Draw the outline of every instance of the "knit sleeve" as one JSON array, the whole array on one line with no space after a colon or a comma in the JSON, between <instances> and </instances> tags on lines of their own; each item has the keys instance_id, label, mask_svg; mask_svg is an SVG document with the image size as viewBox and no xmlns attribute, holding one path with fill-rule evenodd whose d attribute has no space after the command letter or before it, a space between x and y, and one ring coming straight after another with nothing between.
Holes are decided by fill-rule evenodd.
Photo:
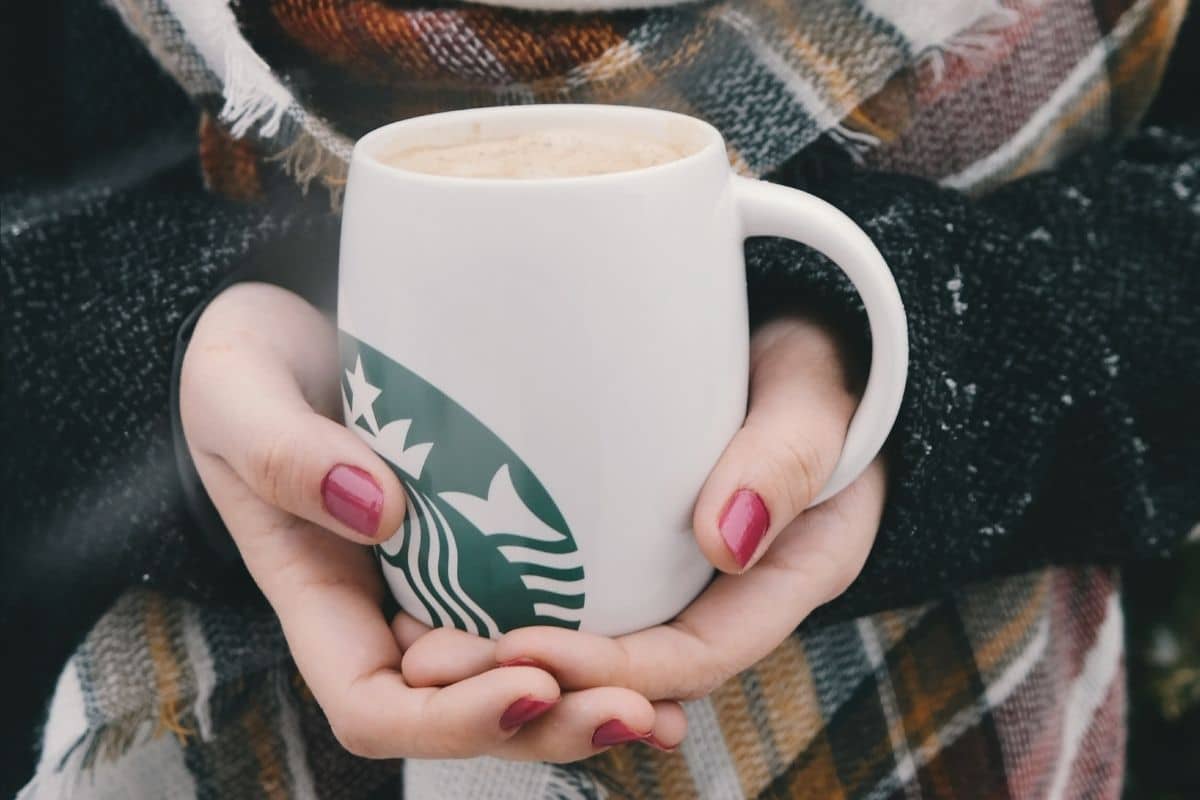
<instances>
[{"instance_id":1,"label":"knit sleeve","mask_svg":"<svg viewBox=\"0 0 1200 800\"><path fill-rule=\"evenodd\" d=\"M323 208L236 205L206 193L190 163L161 176L118 189L78 188L56 194L31 192L0 195L4 224L0 244L0 378L0 530L5 531L0 562L7 587L19 601L11 618L79 631L125 587L141 583L201 597L226 600L253 596L253 586L240 564L220 560L199 534L176 469L179 453L172 440L170 375L180 324L220 282L255 259L274 261L273 254L292 252L292 264L317 263L321 253L336 251L337 220ZM333 239L324 251L314 243Z\"/></svg>"},{"instance_id":2,"label":"knit sleeve","mask_svg":"<svg viewBox=\"0 0 1200 800\"><path fill-rule=\"evenodd\" d=\"M974 581L1054 562L1105 562L1167 555L1200 521L1200 143L1195 135L1151 129L1123 146L1097 148L1046 174L1029 177L977 201L913 178L844 171L828 176L812 189L854 217L879 246L896 276L908 313L912 355L906 399L887 449L891 478L887 510L874 550L857 584L823 613L838 617L923 600ZM841 309L846 331L864 330L856 299L817 255L778 240L754 241L747 252L751 295L761 318L798 299Z\"/></svg>"}]
</instances>

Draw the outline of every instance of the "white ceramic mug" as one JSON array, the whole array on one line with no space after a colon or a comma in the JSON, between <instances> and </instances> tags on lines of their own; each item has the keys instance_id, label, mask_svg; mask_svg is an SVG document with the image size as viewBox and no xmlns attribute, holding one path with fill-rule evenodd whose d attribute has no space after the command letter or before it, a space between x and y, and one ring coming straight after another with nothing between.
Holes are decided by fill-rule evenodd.
<instances>
[{"instance_id":1,"label":"white ceramic mug","mask_svg":"<svg viewBox=\"0 0 1200 800\"><path fill-rule=\"evenodd\" d=\"M689 518L698 490L746 414L749 333L742 243L749 236L783 236L811 245L845 270L866 303L873 345L869 380L835 471L819 499L836 494L860 473L881 448L899 410L907 369L906 319L893 277L870 239L842 213L809 194L732 175L721 135L712 126L687 116L641 108L563 105L486 108L409 119L369 132L355 148L343 207L338 309L346 422L389 462L405 485L410 509L403 527L378 549L387 580L401 607L429 625L450 625L491 637L516 627L551 623L613 636L670 620L702 590L713 572L694 540ZM658 139L696 151L680 160L635 171L571 178L527 179L458 178L407 172L380 159L404 147L452 144L561 127L596 129Z\"/></svg>"}]
</instances>

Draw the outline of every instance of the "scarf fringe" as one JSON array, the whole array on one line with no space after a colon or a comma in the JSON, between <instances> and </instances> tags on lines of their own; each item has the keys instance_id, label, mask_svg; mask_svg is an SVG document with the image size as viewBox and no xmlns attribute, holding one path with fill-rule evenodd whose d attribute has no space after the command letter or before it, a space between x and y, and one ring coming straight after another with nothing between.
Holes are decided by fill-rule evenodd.
<instances>
[{"instance_id":1,"label":"scarf fringe","mask_svg":"<svg viewBox=\"0 0 1200 800\"><path fill-rule=\"evenodd\" d=\"M278 134L284 114L294 101L290 93L242 35L228 0L165 0L187 39L194 45L197 55L220 81L224 105L218 116L229 128L235 138L240 138L259 124L258 134L266 139Z\"/></svg>"},{"instance_id":2,"label":"scarf fringe","mask_svg":"<svg viewBox=\"0 0 1200 800\"><path fill-rule=\"evenodd\" d=\"M315 135L303 130L293 141L278 152L268 157L266 161L279 164L285 173L295 181L303 193L307 192L313 180L319 179L330 195L331 206L335 212L340 210L348 173L348 159L340 153L329 147Z\"/></svg>"},{"instance_id":3,"label":"scarf fringe","mask_svg":"<svg viewBox=\"0 0 1200 800\"><path fill-rule=\"evenodd\" d=\"M224 104L219 113L220 119L229 126L229 130L235 138L240 138L247 134L255 125L259 125L257 134L265 138L271 138L279 133L284 114L292 103L291 95L269 75L269 70L256 54L239 52L239 48L229 47L225 54ZM264 69L268 73L264 80Z\"/></svg>"},{"instance_id":4,"label":"scarf fringe","mask_svg":"<svg viewBox=\"0 0 1200 800\"><path fill-rule=\"evenodd\" d=\"M53 768L54 773L75 772L78 780L83 779L102 764L119 762L134 746L156 739L169 731L182 745L194 734L185 726L164 724L161 718L157 724L150 717L138 715L112 721L100 727L89 729L62 754Z\"/></svg>"},{"instance_id":5,"label":"scarf fringe","mask_svg":"<svg viewBox=\"0 0 1200 800\"><path fill-rule=\"evenodd\" d=\"M868 132L855 130L849 127L844 120L828 129L827 133L838 145L842 147L856 164L863 164L868 152L882 143L880 138Z\"/></svg>"}]
</instances>

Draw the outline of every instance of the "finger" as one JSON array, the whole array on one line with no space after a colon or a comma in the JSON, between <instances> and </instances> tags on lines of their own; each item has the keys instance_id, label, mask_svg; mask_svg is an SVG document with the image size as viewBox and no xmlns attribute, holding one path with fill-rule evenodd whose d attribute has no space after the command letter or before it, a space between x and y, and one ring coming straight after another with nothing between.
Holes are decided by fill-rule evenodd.
<instances>
[{"instance_id":1,"label":"finger","mask_svg":"<svg viewBox=\"0 0 1200 800\"><path fill-rule=\"evenodd\" d=\"M655 733L655 707L638 693L619 687L601 687L565 694L552 710L539 719L525 726L515 735L497 747L492 754L506 758L520 760L536 760L564 763L585 758L617 745L646 740ZM678 734L673 728L663 734L674 739ZM494 670L491 674L510 670Z\"/></svg>"},{"instance_id":2,"label":"finger","mask_svg":"<svg viewBox=\"0 0 1200 800\"><path fill-rule=\"evenodd\" d=\"M329 376L336 373L338 362L336 335L332 321L301 297L290 291L270 284L246 282L227 288L206 308L193 333L191 343L221 351L248 349L269 351L296 378L309 404L323 415L332 416L340 409L340 396L336 382L329 381Z\"/></svg>"},{"instance_id":3,"label":"finger","mask_svg":"<svg viewBox=\"0 0 1200 800\"><path fill-rule=\"evenodd\" d=\"M397 672L380 673L367 679L357 688L354 705L344 718L370 750L365 755L380 758L454 758L471 757L492 752L561 703L558 688L553 679L543 671L531 668L492 670L442 688L409 688ZM390 696L386 693L389 686L403 689ZM400 702L400 693L410 699L407 703Z\"/></svg>"},{"instance_id":4,"label":"finger","mask_svg":"<svg viewBox=\"0 0 1200 800\"><path fill-rule=\"evenodd\" d=\"M693 524L698 543L708 559L721 571L735 573L748 569L786 526L810 505L828 479L836 463L857 401L848 389L836 343L820 326L796 318L773 322L757 333L752 344L749 410L743 428L736 433L703 486L695 506Z\"/></svg>"},{"instance_id":5,"label":"finger","mask_svg":"<svg viewBox=\"0 0 1200 800\"><path fill-rule=\"evenodd\" d=\"M497 640L493 656L495 663L523 663L535 665L551 672L564 690L577 690L605 686L633 687L628 656L621 639L579 631L549 626L531 626L510 631Z\"/></svg>"},{"instance_id":6,"label":"finger","mask_svg":"<svg viewBox=\"0 0 1200 800\"><path fill-rule=\"evenodd\" d=\"M364 757L457 757L484 754L513 735L520 725L551 708L560 694L556 683L545 671L527 667L491 671L442 689L415 689L406 685L401 673L402 652L379 608L384 589L369 551L332 536L309 523L267 506L245 487L227 467L220 465L205 477L224 520L234 535L248 568L278 616L295 662L325 713L338 740L351 752Z\"/></svg>"},{"instance_id":7,"label":"finger","mask_svg":"<svg viewBox=\"0 0 1200 800\"><path fill-rule=\"evenodd\" d=\"M724 681L761 660L781 644L814 609L843 593L862 569L876 535L883 512L886 482L882 461L876 460L862 476L836 497L800 516L782 535L750 574L721 577L672 623L622 637L629 673L639 679L629 684L652 699L665 697L683 699L704 697Z\"/></svg>"},{"instance_id":8,"label":"finger","mask_svg":"<svg viewBox=\"0 0 1200 800\"><path fill-rule=\"evenodd\" d=\"M393 630L405 653L403 668L406 680L413 686L440 686L449 684L500 666L540 666L526 658L498 659L495 641L452 628L432 629L401 611L393 621ZM576 646L586 648L613 643L609 638L570 631L570 638ZM531 637L538 637L543 630L562 631L563 629L534 626L520 629L518 647L537 648L529 643ZM561 641L556 637L552 639L552 644Z\"/></svg>"},{"instance_id":9,"label":"finger","mask_svg":"<svg viewBox=\"0 0 1200 800\"><path fill-rule=\"evenodd\" d=\"M444 686L459 682L497 667L495 657L495 642L454 629L447 628L431 629L402 611L392 622L393 631L404 653L403 672L406 683L412 686ZM654 703L655 719L647 744L661 750L674 750L682 741L687 731L687 720L682 708L676 701L659 701ZM619 717L618 708L613 710L614 717Z\"/></svg>"},{"instance_id":10,"label":"finger","mask_svg":"<svg viewBox=\"0 0 1200 800\"><path fill-rule=\"evenodd\" d=\"M687 717L680 702L660 700L653 703L655 714L655 723L650 737L646 740L646 744L660 750L667 751L675 750L683 741L687 732Z\"/></svg>"},{"instance_id":11,"label":"finger","mask_svg":"<svg viewBox=\"0 0 1200 800\"><path fill-rule=\"evenodd\" d=\"M415 687L443 686L458 682L497 667L495 656L495 644L492 640L452 628L439 628L431 630L416 638L406 647L402 667L406 682ZM401 622L399 626L408 627L407 623ZM394 621L393 631L398 627ZM398 636L398 641L404 641Z\"/></svg>"},{"instance_id":12,"label":"finger","mask_svg":"<svg viewBox=\"0 0 1200 800\"><path fill-rule=\"evenodd\" d=\"M234 343L231 338L242 336L246 319L230 320L229 306L223 306L194 337L187 354L182 375L181 408L187 439L198 460L209 454L224 460L263 501L363 545L388 537L402 524L405 507L404 493L394 472L356 435L340 424L315 412L312 403L317 390L304 388L311 366L298 367L298 356L286 352L295 338L308 339L311 361L328 366L335 363L332 331L316 311L299 299L263 304L274 312L256 325L275 325L279 336L269 340L262 332ZM336 392L336 366L325 374L325 382Z\"/></svg>"},{"instance_id":13,"label":"finger","mask_svg":"<svg viewBox=\"0 0 1200 800\"><path fill-rule=\"evenodd\" d=\"M755 569L744 575L721 575L673 622L613 639L558 628L518 629L497 640L496 660L528 659L553 674L564 692L590 686L615 685L633 689L651 700L702 698L727 679L761 659L778 646L813 609L843 592L862 568L882 515L885 482L882 465L878 460L853 484L828 502L805 513L789 526Z\"/></svg>"},{"instance_id":14,"label":"finger","mask_svg":"<svg viewBox=\"0 0 1200 800\"><path fill-rule=\"evenodd\" d=\"M394 635L401 649L407 653L410 647L422 636L434 629L430 626L421 622L406 612L400 611L395 614L390 624Z\"/></svg>"}]
</instances>

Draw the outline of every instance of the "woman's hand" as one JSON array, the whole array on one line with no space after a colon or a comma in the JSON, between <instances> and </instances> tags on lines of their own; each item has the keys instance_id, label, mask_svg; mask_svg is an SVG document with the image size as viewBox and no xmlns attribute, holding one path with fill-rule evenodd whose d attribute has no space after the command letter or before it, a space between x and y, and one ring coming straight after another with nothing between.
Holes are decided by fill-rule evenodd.
<instances>
[{"instance_id":1,"label":"woman's hand","mask_svg":"<svg viewBox=\"0 0 1200 800\"><path fill-rule=\"evenodd\" d=\"M539 627L515 630L493 644L455 631L426 632L410 618L396 624L399 640L408 647L403 672L413 685L433 687L461 680L494 663L534 664L551 672L565 691L613 685L633 689L651 700L700 698L777 647L813 609L842 593L861 570L876 535L884 504L886 484L883 462L877 459L858 480L822 505L808 509L834 468L856 402L834 337L821 326L801 319L782 319L761 328L752 340L750 406L745 424L727 448L702 489L695 508L693 525L700 547L722 574L677 618L663 625L614 639L555 628Z\"/></svg>"},{"instance_id":2,"label":"woman's hand","mask_svg":"<svg viewBox=\"0 0 1200 800\"><path fill-rule=\"evenodd\" d=\"M304 300L282 289L261 284L240 284L225 291L207 308L198 323L183 364L180 404L184 431L199 474L252 575L279 617L293 658L344 747L365 757L460 757L489 754L518 759L569 761L593 755L613 741L614 722L668 746L681 741L687 724L677 703L652 703L628 688L597 686L563 694L551 674L535 667L480 668L437 687L413 687L401 675L403 652L380 609L385 589L368 545L386 538L399 527L405 514L404 494L394 473L362 440L333 419L340 411L336 342L332 325Z\"/></svg>"}]
</instances>

